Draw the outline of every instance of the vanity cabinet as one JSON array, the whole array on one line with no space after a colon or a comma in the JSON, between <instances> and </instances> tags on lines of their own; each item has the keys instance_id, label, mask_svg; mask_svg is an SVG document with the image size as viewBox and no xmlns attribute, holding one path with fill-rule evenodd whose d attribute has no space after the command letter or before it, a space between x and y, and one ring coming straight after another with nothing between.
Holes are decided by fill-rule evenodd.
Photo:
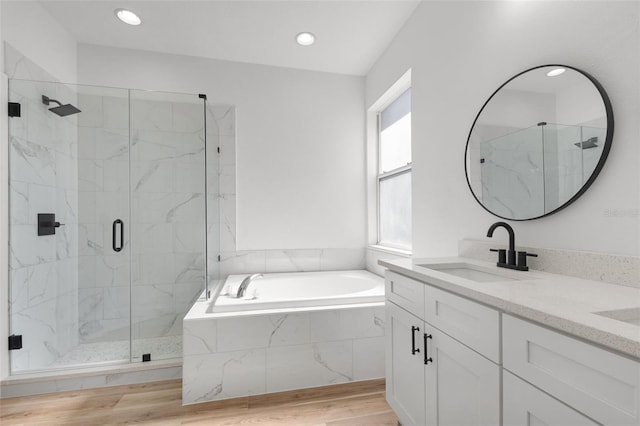
<instances>
[{"instance_id":1,"label":"vanity cabinet","mask_svg":"<svg viewBox=\"0 0 640 426\"><path fill-rule=\"evenodd\" d=\"M386 281L387 302L386 307L386 350L387 399L403 426L416 425L500 425L500 366L458 340L476 328L467 329L472 323L481 328L495 326L495 330L481 333L493 343L480 345L485 350L488 346L488 353L499 354L499 314L491 309L392 272L387 272ZM469 342L476 347L478 338L472 337ZM414 298L422 296L422 300Z\"/></svg>"},{"instance_id":2,"label":"vanity cabinet","mask_svg":"<svg viewBox=\"0 0 640 426\"><path fill-rule=\"evenodd\" d=\"M420 277L420 281L392 271L386 274L387 350L386 368L387 399L403 425L548 425L553 426L598 425L640 426L640 360L608 349L606 339L619 337L614 333L602 335L596 318L585 316L584 325L573 322L580 316L570 311L566 317L549 315L540 320L549 325L563 319L560 327L597 325L582 329L581 333L593 332L595 340L602 342L600 346L555 329L482 304L452 292L471 290L481 298L482 291L451 278L452 293L441 288L442 274L430 276L407 267L409 275ZM498 306L518 312L547 315L544 310L537 310L535 297L531 305L509 302L509 297L492 294ZM504 294L521 290L515 287L505 287L501 287ZM529 287L522 290L531 292L534 283ZM548 297L538 299L555 302ZM632 337L628 343L638 343Z\"/></svg>"},{"instance_id":3,"label":"vanity cabinet","mask_svg":"<svg viewBox=\"0 0 640 426\"><path fill-rule=\"evenodd\" d=\"M599 424L564 404L505 370L503 374L503 424L511 426L522 425L574 426L595 426Z\"/></svg>"},{"instance_id":4,"label":"vanity cabinet","mask_svg":"<svg viewBox=\"0 0 640 426\"><path fill-rule=\"evenodd\" d=\"M600 424L613 425L640 425L640 363L607 350L507 314L503 314L503 368L514 374ZM519 399L523 405L522 411L535 412L534 399L527 398L528 392L508 394L505 370L505 425L506 419L507 398ZM566 424L563 416L555 417L555 424ZM530 424L516 422L512 424Z\"/></svg>"},{"instance_id":5,"label":"vanity cabinet","mask_svg":"<svg viewBox=\"0 0 640 426\"><path fill-rule=\"evenodd\" d=\"M386 331L386 351L385 355L386 383L386 397L389 404L393 409L403 426L416 425L425 425L425 377L421 345L422 333L424 325L423 321L391 302L387 302L385 325Z\"/></svg>"},{"instance_id":6,"label":"vanity cabinet","mask_svg":"<svg viewBox=\"0 0 640 426\"><path fill-rule=\"evenodd\" d=\"M427 356L433 360L425 365L426 403L426 425L500 425L500 367L476 352L426 322L425 329L433 338L427 340Z\"/></svg>"}]
</instances>

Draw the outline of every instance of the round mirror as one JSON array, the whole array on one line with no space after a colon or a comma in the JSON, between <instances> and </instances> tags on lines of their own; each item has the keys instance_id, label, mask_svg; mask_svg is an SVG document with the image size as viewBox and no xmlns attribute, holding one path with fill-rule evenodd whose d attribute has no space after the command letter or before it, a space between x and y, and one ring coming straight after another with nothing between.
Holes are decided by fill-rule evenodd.
<instances>
[{"instance_id":1,"label":"round mirror","mask_svg":"<svg viewBox=\"0 0 640 426\"><path fill-rule=\"evenodd\" d=\"M504 219L525 220L539 218L556 212L570 204L586 191L602 168L611 146L614 125L611 104L602 86L587 73L566 65L546 65L527 70L513 77L497 89L485 103L475 119L468 138L465 156L465 168L468 184L476 200L489 212Z\"/></svg>"}]
</instances>

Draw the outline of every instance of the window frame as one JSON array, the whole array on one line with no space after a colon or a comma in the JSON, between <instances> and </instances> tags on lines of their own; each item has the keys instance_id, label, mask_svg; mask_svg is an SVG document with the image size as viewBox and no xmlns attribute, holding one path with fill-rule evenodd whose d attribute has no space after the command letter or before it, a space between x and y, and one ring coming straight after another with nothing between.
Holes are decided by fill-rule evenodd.
<instances>
[{"instance_id":1,"label":"window frame","mask_svg":"<svg viewBox=\"0 0 640 426\"><path fill-rule=\"evenodd\" d=\"M407 164L388 171L381 170L381 156L382 151L381 146L382 142L381 133L381 117L384 110L404 94L407 90L411 90L412 86L410 84L394 94L395 96L389 98L384 104L380 106L376 112L376 136L377 140L376 147L376 195L376 246L387 249L409 253L412 253L413 247L413 241L410 241L410 246L408 247L386 242L383 243L381 239L381 211L380 184L382 180L388 179L399 176L406 173L410 173L412 178L412 166L413 152L411 152L411 161Z\"/></svg>"}]
</instances>

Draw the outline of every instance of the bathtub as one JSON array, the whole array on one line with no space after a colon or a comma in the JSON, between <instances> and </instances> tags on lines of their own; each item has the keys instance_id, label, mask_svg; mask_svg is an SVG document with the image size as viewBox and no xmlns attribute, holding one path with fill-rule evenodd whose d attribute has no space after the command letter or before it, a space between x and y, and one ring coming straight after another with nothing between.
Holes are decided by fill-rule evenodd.
<instances>
[{"instance_id":1,"label":"bathtub","mask_svg":"<svg viewBox=\"0 0 640 426\"><path fill-rule=\"evenodd\" d=\"M246 290L244 298L236 298L237 290L241 282L247 275L232 275L228 277L219 295L207 309L207 313L226 312L239 312L251 310L280 309L289 307L296 308L315 306L327 306L363 303L380 302L384 301L384 279L367 271L358 270L356 271L337 271L263 274L262 277L252 280Z\"/></svg>"},{"instance_id":2,"label":"bathtub","mask_svg":"<svg viewBox=\"0 0 640 426\"><path fill-rule=\"evenodd\" d=\"M244 298L229 297L226 293L236 293L240 283L248 274L230 276L210 301L202 299L194 304L183 320L183 404L188 404L379 378L384 377L384 279L366 271L329 271L325 272L267 274L249 284Z\"/></svg>"}]
</instances>

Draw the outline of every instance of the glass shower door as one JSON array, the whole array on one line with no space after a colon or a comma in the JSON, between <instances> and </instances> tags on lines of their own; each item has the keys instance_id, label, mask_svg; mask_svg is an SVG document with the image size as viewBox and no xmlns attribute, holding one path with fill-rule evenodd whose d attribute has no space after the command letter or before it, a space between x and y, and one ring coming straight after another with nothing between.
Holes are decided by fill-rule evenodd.
<instances>
[{"instance_id":1,"label":"glass shower door","mask_svg":"<svg viewBox=\"0 0 640 426\"><path fill-rule=\"evenodd\" d=\"M135 271L132 277L131 298L132 362L182 357L182 318L205 287L206 231L205 128L205 101L196 95L131 90L130 94L131 116L131 190L133 231L132 236L132 262Z\"/></svg>"},{"instance_id":2,"label":"glass shower door","mask_svg":"<svg viewBox=\"0 0 640 426\"><path fill-rule=\"evenodd\" d=\"M21 115L9 119L10 215L10 258L9 262L10 332L14 336L16 349L10 351L11 373L128 361L130 352L129 293L130 268L128 241L129 206L128 185L129 138L128 131L128 103L126 90L18 80L10 80L9 85L9 102L20 103Z\"/></svg>"}]
</instances>

